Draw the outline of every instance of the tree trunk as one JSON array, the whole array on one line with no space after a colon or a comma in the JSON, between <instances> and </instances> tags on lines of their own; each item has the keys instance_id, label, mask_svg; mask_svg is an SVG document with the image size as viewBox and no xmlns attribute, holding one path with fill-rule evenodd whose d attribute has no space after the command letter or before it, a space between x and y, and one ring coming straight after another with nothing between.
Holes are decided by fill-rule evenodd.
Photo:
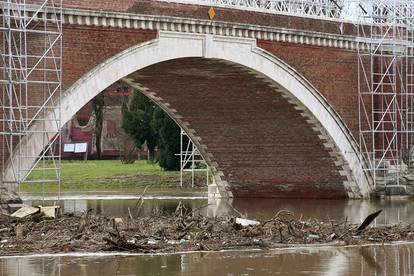
<instances>
[{"instance_id":1,"label":"tree trunk","mask_svg":"<svg viewBox=\"0 0 414 276\"><path fill-rule=\"evenodd\" d=\"M101 159L102 150L101 147L102 136L104 108L105 102L103 93L101 93L96 96L92 101L92 106L95 117L95 126L94 133L95 137L96 153L96 157L97 159Z\"/></svg>"}]
</instances>

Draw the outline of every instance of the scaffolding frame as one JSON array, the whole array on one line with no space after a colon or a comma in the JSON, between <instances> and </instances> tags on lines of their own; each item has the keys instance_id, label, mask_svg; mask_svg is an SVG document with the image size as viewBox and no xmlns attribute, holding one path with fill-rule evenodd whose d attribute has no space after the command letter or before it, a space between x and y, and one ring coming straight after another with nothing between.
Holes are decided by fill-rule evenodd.
<instances>
[{"instance_id":1,"label":"scaffolding frame","mask_svg":"<svg viewBox=\"0 0 414 276\"><path fill-rule=\"evenodd\" d=\"M209 179L210 169L207 163L196 146L191 139L183 129L180 129L180 155L179 153L180 161L180 186L183 187L183 175L187 172L191 172L191 187L194 188L195 176L196 172L206 172L206 186L210 185L209 184Z\"/></svg>"},{"instance_id":2,"label":"scaffolding frame","mask_svg":"<svg viewBox=\"0 0 414 276\"><path fill-rule=\"evenodd\" d=\"M364 170L370 173L375 186L383 186L400 185L400 175L404 157L411 151L414 116L413 83L414 78L413 63L413 27L412 23L414 6L412 0L360 0L359 4L364 13L360 14L357 24L358 34L358 102L359 124L359 142L361 158Z\"/></svg>"},{"instance_id":3,"label":"scaffolding frame","mask_svg":"<svg viewBox=\"0 0 414 276\"><path fill-rule=\"evenodd\" d=\"M2 41L0 57L2 96L0 100L1 114L0 122L1 126L2 159L2 180L4 184L17 185L19 188L21 183L43 183L56 183L60 195L61 139L60 131L61 125L62 53L62 0L5 0L0 2L2 9L2 19L0 28ZM43 149L40 156L34 155L28 147L21 146L30 135L35 135L39 146ZM7 169L12 170L12 175L4 175ZM33 178L27 178L31 173L35 174Z\"/></svg>"}]
</instances>

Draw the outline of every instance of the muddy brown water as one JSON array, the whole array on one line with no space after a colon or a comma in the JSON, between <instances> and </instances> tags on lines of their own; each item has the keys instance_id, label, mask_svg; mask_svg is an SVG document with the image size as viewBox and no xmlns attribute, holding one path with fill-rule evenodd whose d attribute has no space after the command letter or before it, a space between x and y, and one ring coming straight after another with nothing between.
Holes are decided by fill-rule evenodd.
<instances>
[{"instance_id":1,"label":"muddy brown water","mask_svg":"<svg viewBox=\"0 0 414 276\"><path fill-rule=\"evenodd\" d=\"M310 248L264 251L207 252L201 252L181 254L162 255L110 256L101 255L73 256L36 256L0 258L0 276L16 275L20 276L33 275L99 275L103 276L116 275L242 275L377 275L414 275L414 245L404 244L402 245L382 245L358 247L326 248Z\"/></svg>"},{"instance_id":2,"label":"muddy brown water","mask_svg":"<svg viewBox=\"0 0 414 276\"><path fill-rule=\"evenodd\" d=\"M361 223L367 215L380 209L384 210L374 223L381 224L414 223L414 199L398 199L364 200L320 200L298 199L254 199L210 200L203 196L197 195L194 196L151 196L145 197L142 215L150 215L155 209L172 214L180 202L190 210L201 208L201 213L208 216L237 215L237 211L251 219L268 219L272 217L280 210L288 210L294 213L297 218L307 219L312 218L320 220L346 220L352 223ZM93 213L114 216L128 216L128 208L132 209L137 204L138 198L124 195L106 196L65 196L60 202L56 200L42 200L38 197L28 196L24 197L26 203L34 206L43 205L60 204L63 211L67 213L81 213L92 208Z\"/></svg>"},{"instance_id":3,"label":"muddy brown water","mask_svg":"<svg viewBox=\"0 0 414 276\"><path fill-rule=\"evenodd\" d=\"M414 244L403 243L395 245L375 245L348 247L301 248L265 251L252 250L248 251L205 252L159 255L121 255L117 254L55 255L8 257L0 258L0 276L17 275L175 275L340 275L414 275ZM149 196L144 199L143 215L149 215L156 210L172 213L180 202L190 209L196 209L208 205L201 209L203 214L211 216L233 215L237 213L234 209L252 219L266 219L271 217L279 210L284 209L292 211L298 217L322 220L331 219L340 220L346 218L349 222L360 223L368 214L380 209L384 210L374 223L379 224L414 223L414 201L410 199L379 200L367 201L341 200L292 200L268 199L210 200L203 196ZM45 200L31 196L25 196L26 204L41 205L60 204L64 212L83 212L91 208L95 213L113 216L126 216L129 209L137 204L137 198L123 195L117 196L68 196L59 202L55 199Z\"/></svg>"}]
</instances>

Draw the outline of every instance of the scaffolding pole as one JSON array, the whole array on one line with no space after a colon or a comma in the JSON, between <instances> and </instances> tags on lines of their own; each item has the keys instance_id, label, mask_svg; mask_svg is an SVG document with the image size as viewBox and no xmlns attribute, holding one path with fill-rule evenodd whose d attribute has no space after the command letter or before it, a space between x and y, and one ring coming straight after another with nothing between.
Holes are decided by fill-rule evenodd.
<instances>
[{"instance_id":1,"label":"scaffolding pole","mask_svg":"<svg viewBox=\"0 0 414 276\"><path fill-rule=\"evenodd\" d=\"M375 186L381 186L400 185L400 175L403 164L409 154L412 143L413 123L413 92L412 87L413 83L412 58L412 23L413 2L409 0L360 0L360 6L364 12L360 14L360 19L357 24L358 30L358 98L359 120L359 138L360 152L365 170L370 173Z\"/></svg>"},{"instance_id":2,"label":"scaffolding pole","mask_svg":"<svg viewBox=\"0 0 414 276\"><path fill-rule=\"evenodd\" d=\"M62 0L6 0L0 2L2 11L0 31L2 40L0 66L2 72L0 81L2 88L0 125L1 123L2 163L2 180L3 184L16 185L20 188L21 183L56 183L60 195L60 173L61 149L60 144L61 108L62 58ZM31 149L23 145L30 135L35 135L38 146L43 149L40 156L34 156ZM57 134L46 130L51 126L57 130ZM8 176L5 171L12 171Z\"/></svg>"},{"instance_id":3,"label":"scaffolding pole","mask_svg":"<svg viewBox=\"0 0 414 276\"><path fill-rule=\"evenodd\" d=\"M205 172L206 180L206 186L210 185L209 184L209 173L210 169L208 165L195 145L185 131L181 129L180 132L180 153L178 154L180 158L180 186L183 187L183 177L184 173L191 173L191 187L194 188L196 172Z\"/></svg>"}]
</instances>

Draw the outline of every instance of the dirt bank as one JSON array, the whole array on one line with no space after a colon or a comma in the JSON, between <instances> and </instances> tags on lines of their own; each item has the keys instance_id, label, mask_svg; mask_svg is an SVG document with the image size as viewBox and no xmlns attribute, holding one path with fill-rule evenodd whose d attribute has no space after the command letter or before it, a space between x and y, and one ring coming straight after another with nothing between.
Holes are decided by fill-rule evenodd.
<instances>
[{"instance_id":1,"label":"dirt bank","mask_svg":"<svg viewBox=\"0 0 414 276\"><path fill-rule=\"evenodd\" d=\"M182 207L177 209L175 214L169 215L155 213L148 217L138 217L139 206L134 210L130 210L130 216L122 218L116 218L86 214L80 216L67 214L54 218L45 218L39 213L23 219L12 218L4 215L0 215L0 255L11 255L35 253L122 251L152 253L159 252L171 252L197 250L209 250L288 247L300 244L315 244L334 243L342 245L351 244L378 243L397 241L414 241L414 227L410 225L401 225L374 227L370 227L363 231L357 231L357 226L343 222L310 220L304 221L295 218L287 211L281 211L270 220L262 221L258 225L243 226L237 223L234 217L211 218L202 216L193 211L187 211Z\"/></svg>"}]
</instances>

